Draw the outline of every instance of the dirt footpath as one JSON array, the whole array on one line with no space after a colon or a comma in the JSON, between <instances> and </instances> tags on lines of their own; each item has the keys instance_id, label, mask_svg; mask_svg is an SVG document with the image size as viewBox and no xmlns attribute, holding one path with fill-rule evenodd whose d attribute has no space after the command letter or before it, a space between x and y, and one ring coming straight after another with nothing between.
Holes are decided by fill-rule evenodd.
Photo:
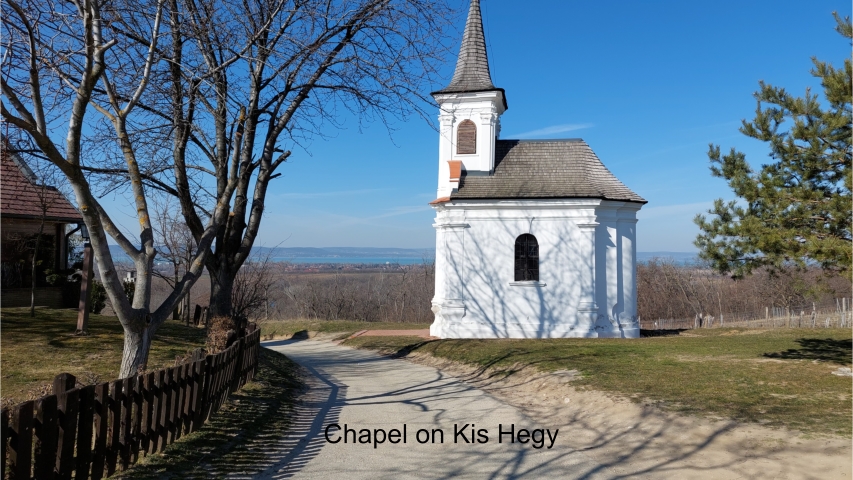
<instances>
[{"instance_id":1,"label":"dirt footpath","mask_svg":"<svg viewBox=\"0 0 853 480\"><path fill-rule=\"evenodd\" d=\"M372 351L352 349L326 341L290 340L263 342L263 346L283 353L306 369L307 391L293 415L294 423L282 438L262 438L256 444L268 443L262 462L239 465L227 478L387 480L412 479L563 479L606 480L619 476L586 455L568 446L562 433L539 424L519 409L434 368L381 356Z\"/></svg>"},{"instance_id":2,"label":"dirt footpath","mask_svg":"<svg viewBox=\"0 0 853 480\"><path fill-rule=\"evenodd\" d=\"M721 420L681 416L594 391L580 391L570 385L577 372L566 371L543 374L527 369L514 374L508 380L490 376L490 372L413 352L407 359L416 363L432 366L475 386L520 409L542 424L568 433L569 446L588 455L620 478L727 479L771 478L776 479L850 479L853 461L853 448L848 438L806 436L795 432Z\"/></svg>"}]
</instances>

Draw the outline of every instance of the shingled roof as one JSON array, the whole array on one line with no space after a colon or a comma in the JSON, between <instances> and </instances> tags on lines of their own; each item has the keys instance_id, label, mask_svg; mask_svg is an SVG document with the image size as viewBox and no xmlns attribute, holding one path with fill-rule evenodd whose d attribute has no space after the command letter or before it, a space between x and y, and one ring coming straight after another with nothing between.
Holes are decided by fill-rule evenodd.
<instances>
[{"instance_id":1,"label":"shingled roof","mask_svg":"<svg viewBox=\"0 0 853 480\"><path fill-rule=\"evenodd\" d=\"M479 0L472 0L470 6L466 24L454 74L450 84L443 89L432 93L434 94L449 93L458 93L503 90L494 86L491 79L485 41Z\"/></svg>"},{"instance_id":2,"label":"shingled roof","mask_svg":"<svg viewBox=\"0 0 853 480\"><path fill-rule=\"evenodd\" d=\"M626 187L607 169L588 145L581 139L560 140L496 140L495 165L494 172L487 176L469 176L463 173L458 190L451 195L450 200L466 199L592 198L643 203L647 201Z\"/></svg>"},{"instance_id":3,"label":"shingled roof","mask_svg":"<svg viewBox=\"0 0 853 480\"><path fill-rule=\"evenodd\" d=\"M65 197L54 187L38 185L36 178L24 162L3 148L0 160L0 216L12 218L33 219L40 219L42 214L41 205L48 205L44 220L65 223L82 223L83 219L79 213ZM39 194L43 194L44 204L40 199Z\"/></svg>"}]
</instances>

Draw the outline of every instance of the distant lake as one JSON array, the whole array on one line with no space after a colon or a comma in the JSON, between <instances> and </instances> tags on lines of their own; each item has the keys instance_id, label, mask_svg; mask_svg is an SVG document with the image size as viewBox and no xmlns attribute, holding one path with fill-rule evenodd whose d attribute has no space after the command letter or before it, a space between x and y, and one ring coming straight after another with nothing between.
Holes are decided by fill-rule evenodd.
<instances>
[{"instance_id":1,"label":"distant lake","mask_svg":"<svg viewBox=\"0 0 853 480\"><path fill-rule=\"evenodd\" d=\"M305 247L289 248L273 248L257 247L253 249L254 258L262 258L268 254L273 262L287 262L301 264L390 264L413 265L421 264L425 261L434 262L435 248L408 249L404 248L328 247L320 248ZM697 254L693 252L675 252L667 251L645 252L639 251L637 255L637 262L646 262L654 258L665 259L683 264L695 263L698 259ZM115 262L131 263L129 257L117 246L111 244L110 249ZM160 264L164 263L163 256L155 259L156 263Z\"/></svg>"},{"instance_id":2,"label":"distant lake","mask_svg":"<svg viewBox=\"0 0 853 480\"><path fill-rule=\"evenodd\" d=\"M274 257L270 259L275 262L284 262L308 264L319 263L342 264L396 264L405 265L422 264L425 259L420 257L416 258L412 257ZM430 262L434 261L434 258L427 258L426 260Z\"/></svg>"}]
</instances>

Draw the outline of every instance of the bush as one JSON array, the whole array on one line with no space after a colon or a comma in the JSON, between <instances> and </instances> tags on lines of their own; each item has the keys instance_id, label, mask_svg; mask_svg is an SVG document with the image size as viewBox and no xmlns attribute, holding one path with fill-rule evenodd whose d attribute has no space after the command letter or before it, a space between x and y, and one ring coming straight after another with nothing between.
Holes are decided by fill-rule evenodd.
<instances>
[{"instance_id":1,"label":"bush","mask_svg":"<svg viewBox=\"0 0 853 480\"><path fill-rule=\"evenodd\" d=\"M232 339L237 337L237 333L233 319L225 316L220 316L209 319L207 330L206 348L209 355L220 352L226 349Z\"/></svg>"},{"instance_id":2,"label":"bush","mask_svg":"<svg viewBox=\"0 0 853 480\"><path fill-rule=\"evenodd\" d=\"M89 309L90 313L100 314L102 310L106 307L107 295L104 287L102 283L96 280L93 280L91 286L90 301L90 305Z\"/></svg>"}]
</instances>

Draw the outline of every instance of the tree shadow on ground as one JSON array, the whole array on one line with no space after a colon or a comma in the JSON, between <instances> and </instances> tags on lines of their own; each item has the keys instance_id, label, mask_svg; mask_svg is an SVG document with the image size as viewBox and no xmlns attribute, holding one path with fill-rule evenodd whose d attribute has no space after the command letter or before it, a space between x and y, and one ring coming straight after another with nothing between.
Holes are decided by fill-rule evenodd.
<instances>
[{"instance_id":1,"label":"tree shadow on ground","mask_svg":"<svg viewBox=\"0 0 853 480\"><path fill-rule=\"evenodd\" d=\"M853 342L849 339L838 340L829 338L825 339L809 338L802 338L795 341L802 347L798 349L790 349L782 352L766 353L762 355L767 358L784 359L807 360L815 360L832 362L844 365L851 365L853 362L850 357L853 352Z\"/></svg>"},{"instance_id":2,"label":"tree shadow on ground","mask_svg":"<svg viewBox=\"0 0 853 480\"><path fill-rule=\"evenodd\" d=\"M640 329L640 337L656 337L677 336L689 329Z\"/></svg>"},{"instance_id":3,"label":"tree shadow on ground","mask_svg":"<svg viewBox=\"0 0 853 480\"><path fill-rule=\"evenodd\" d=\"M410 354L414 351L426 345L437 340L427 340L404 346L400 348L395 352L388 355L390 358L397 359L404 358Z\"/></svg>"}]
</instances>

